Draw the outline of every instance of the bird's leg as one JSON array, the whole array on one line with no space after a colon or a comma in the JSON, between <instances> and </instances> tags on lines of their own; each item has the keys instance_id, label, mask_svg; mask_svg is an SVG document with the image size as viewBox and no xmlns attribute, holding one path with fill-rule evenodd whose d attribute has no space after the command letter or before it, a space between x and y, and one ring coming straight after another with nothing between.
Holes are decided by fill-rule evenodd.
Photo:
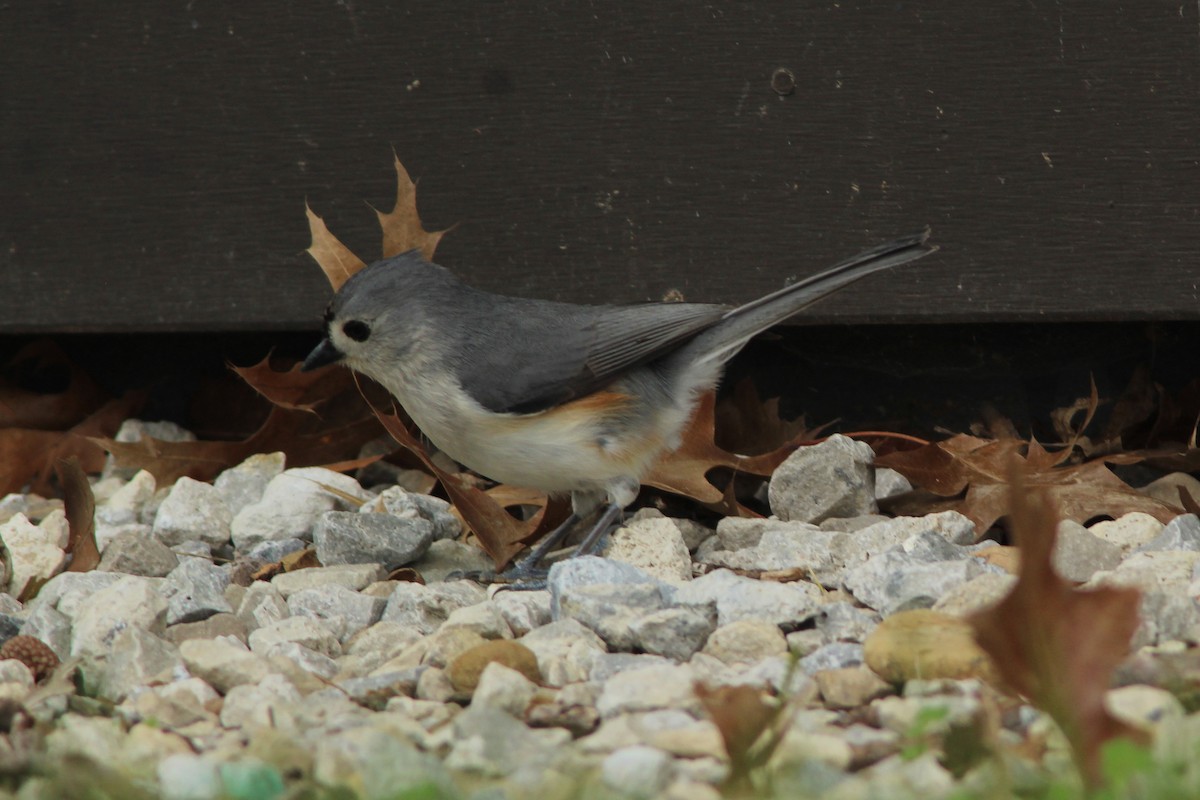
<instances>
[{"instance_id":1,"label":"bird's leg","mask_svg":"<svg viewBox=\"0 0 1200 800\"><path fill-rule=\"evenodd\" d=\"M582 519L573 511L562 523L544 537L533 551L511 568L503 573L504 578L519 578L538 575L539 571L539 565L546 555L556 547Z\"/></svg>"},{"instance_id":2,"label":"bird's leg","mask_svg":"<svg viewBox=\"0 0 1200 800\"><path fill-rule=\"evenodd\" d=\"M612 527L614 522L622 512L623 506L615 502L607 505L601 515L570 557L573 558L594 553L605 533Z\"/></svg>"}]
</instances>

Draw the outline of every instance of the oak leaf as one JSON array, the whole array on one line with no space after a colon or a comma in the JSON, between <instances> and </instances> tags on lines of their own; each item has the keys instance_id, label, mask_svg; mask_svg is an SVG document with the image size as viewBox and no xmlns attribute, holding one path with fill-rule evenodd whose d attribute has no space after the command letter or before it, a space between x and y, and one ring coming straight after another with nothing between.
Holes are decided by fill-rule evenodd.
<instances>
[{"instance_id":1,"label":"oak leaf","mask_svg":"<svg viewBox=\"0 0 1200 800\"><path fill-rule=\"evenodd\" d=\"M432 260L437 246L441 239L450 229L438 231L425 231L417 210L416 185L398 157L394 155L394 164L397 177L397 194L393 209L386 213L375 210L383 233L382 256L386 258L414 249L419 251L426 260Z\"/></svg>"},{"instance_id":2,"label":"oak leaf","mask_svg":"<svg viewBox=\"0 0 1200 800\"><path fill-rule=\"evenodd\" d=\"M958 510L974 522L978 533L982 535L1006 512L1011 462L1015 459L1024 481L1033 486L1044 487L1066 518L1082 523L1098 516L1118 517L1129 512L1140 511L1166 522L1181 513L1180 509L1146 496L1126 484L1107 467L1107 463L1135 463L1140 457L1125 455L1106 456L1072 466L1064 463L1071 450L1050 453L1035 441L1026 442L1016 439L989 440L961 434L942 441L877 457L875 465L894 468L916 486L948 501L939 504L939 510Z\"/></svg>"},{"instance_id":3,"label":"oak leaf","mask_svg":"<svg viewBox=\"0 0 1200 800\"><path fill-rule=\"evenodd\" d=\"M1014 588L999 603L969 618L978 642L992 657L1005 683L1054 718L1071 745L1074 758L1084 780L1094 788L1101 780L1100 748L1107 741L1116 737L1140 738L1143 734L1111 716L1103 705L1112 672L1129 651L1130 640L1139 625L1140 592L1131 588L1105 587L1089 590L1078 590L1056 573L1051 561L1059 519L1049 486L1026 486L1022 466L1014 461L1009 474L1007 495L1012 532L1020 551L1020 573Z\"/></svg>"}]
</instances>

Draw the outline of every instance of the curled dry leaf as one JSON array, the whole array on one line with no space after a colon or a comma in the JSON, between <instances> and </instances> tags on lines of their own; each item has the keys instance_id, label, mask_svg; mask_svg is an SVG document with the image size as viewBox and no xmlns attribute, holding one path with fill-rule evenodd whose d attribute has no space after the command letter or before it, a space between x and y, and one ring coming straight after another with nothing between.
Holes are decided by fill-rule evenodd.
<instances>
[{"instance_id":1,"label":"curled dry leaf","mask_svg":"<svg viewBox=\"0 0 1200 800\"><path fill-rule=\"evenodd\" d=\"M1105 587L1085 591L1076 589L1056 573L1051 561L1059 519L1049 486L1027 486L1020 463L1013 460L1009 475L1008 502L1012 531L1020 550L1020 575L1011 592L996 605L969 618L979 644L990 654L1005 682L1051 716L1066 734L1079 770L1090 786L1095 787L1101 780L1100 747L1114 737L1142 738L1142 734L1111 716L1103 705L1113 670L1128 653L1131 638L1139 624L1140 592L1130 588Z\"/></svg>"},{"instance_id":2,"label":"curled dry leaf","mask_svg":"<svg viewBox=\"0 0 1200 800\"><path fill-rule=\"evenodd\" d=\"M167 442L151 438L125 443L103 438L93 439L98 445L113 454L120 465L149 470L161 486L170 485L181 476L209 482L221 471L256 453L283 451L289 466L316 466L348 461L355 458L363 445L383 434L379 424L373 417L326 423L306 412L273 407L261 427L247 439L236 441Z\"/></svg>"},{"instance_id":3,"label":"curled dry leaf","mask_svg":"<svg viewBox=\"0 0 1200 800\"><path fill-rule=\"evenodd\" d=\"M273 369L269 355L258 363L248 367L229 366L232 370L259 394L274 405L297 410L312 411L319 405L340 394L354 389L354 381L349 371L336 365L331 365L306 372L301 371L301 364L296 364L284 371Z\"/></svg>"},{"instance_id":4,"label":"curled dry leaf","mask_svg":"<svg viewBox=\"0 0 1200 800\"><path fill-rule=\"evenodd\" d=\"M1141 511L1167 523L1182 510L1146 496L1126 484L1107 467L1107 463L1136 463L1141 457L1129 455L1107 456L1071 466L1064 463L1071 450L1049 453L1035 441L1026 442L1014 439L988 440L966 435L958 435L946 440L911 449L889 453L876 457L876 465L896 469L916 486L932 494L939 510L956 510L971 518L981 536L1007 511L1010 465L1015 461L1024 481L1031 486L1044 487L1064 517L1082 523L1104 514L1115 518L1132 511ZM910 507L909 513L920 512Z\"/></svg>"},{"instance_id":5,"label":"curled dry leaf","mask_svg":"<svg viewBox=\"0 0 1200 800\"><path fill-rule=\"evenodd\" d=\"M386 258L414 249L419 251L425 259L432 260L436 247L448 229L440 231L428 231L424 229L417 210L416 186L398 157L394 155L394 163L397 179L397 194L393 209L386 213L376 210L383 236L382 255Z\"/></svg>"},{"instance_id":6,"label":"curled dry leaf","mask_svg":"<svg viewBox=\"0 0 1200 800\"><path fill-rule=\"evenodd\" d=\"M510 515L502 505L482 490L469 484L459 475L449 473L438 466L395 413L385 414L375 409L378 419L402 447L419 457L432 474L439 480L449 499L464 521L475 534L483 548L493 560L497 568L501 568L523 547L525 542L541 535L545 530L545 508L529 520L521 521Z\"/></svg>"},{"instance_id":7,"label":"curled dry leaf","mask_svg":"<svg viewBox=\"0 0 1200 800\"><path fill-rule=\"evenodd\" d=\"M69 528L67 552L71 559L67 568L67 572L86 572L97 568L101 558L95 538L95 499L86 474L76 456L58 463L58 475L63 494L65 513Z\"/></svg>"},{"instance_id":8,"label":"curled dry leaf","mask_svg":"<svg viewBox=\"0 0 1200 800\"><path fill-rule=\"evenodd\" d=\"M338 289L354 274L364 268L365 264L329 231L322 218L316 215L306 203L305 209L311 233L311 243L307 251L320 267L334 290Z\"/></svg>"},{"instance_id":9,"label":"curled dry leaf","mask_svg":"<svg viewBox=\"0 0 1200 800\"><path fill-rule=\"evenodd\" d=\"M801 439L809 434L802 430L794 440L783 444L768 452L753 456L741 456L725 450L715 443L715 393L709 392L702 396L684 433L679 448L662 456L643 480L644 484L688 497L722 513L743 516L758 516L740 503L733 496L731 485L720 489L709 480L708 475L713 469L724 467L736 473L767 477L791 454Z\"/></svg>"}]
</instances>

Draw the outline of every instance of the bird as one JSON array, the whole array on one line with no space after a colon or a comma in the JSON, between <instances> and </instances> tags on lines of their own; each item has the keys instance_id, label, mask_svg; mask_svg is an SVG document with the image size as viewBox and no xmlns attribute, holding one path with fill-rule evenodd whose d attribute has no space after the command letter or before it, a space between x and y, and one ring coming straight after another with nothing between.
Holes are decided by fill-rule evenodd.
<instances>
[{"instance_id":1,"label":"bird","mask_svg":"<svg viewBox=\"0 0 1200 800\"><path fill-rule=\"evenodd\" d=\"M494 481L571 497L571 514L509 573L535 576L545 555L586 519L601 510L573 555L590 553L639 492L642 478L660 456L676 448L701 395L718 387L725 364L753 337L867 275L915 261L935 251L927 229L863 252L828 269L739 306L683 302L656 302L622 305L587 305L501 295L475 288L414 250L372 263L349 278L332 298L324 317L325 335L302 363L304 371L339 362L387 388L430 442L457 462Z\"/></svg>"}]
</instances>

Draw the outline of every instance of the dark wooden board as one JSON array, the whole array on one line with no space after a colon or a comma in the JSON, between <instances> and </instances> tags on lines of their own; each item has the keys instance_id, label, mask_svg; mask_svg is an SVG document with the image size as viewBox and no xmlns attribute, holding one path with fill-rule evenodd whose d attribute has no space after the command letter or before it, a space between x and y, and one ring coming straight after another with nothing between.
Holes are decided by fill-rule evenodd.
<instances>
[{"instance_id":1,"label":"dark wooden board","mask_svg":"<svg viewBox=\"0 0 1200 800\"><path fill-rule=\"evenodd\" d=\"M694 300L742 301L882 240L931 224L943 252L900 273L872 278L815 310L814 321L897 321L1200 319L1200 149L1200 63L1196 4L1006 1L989 4L766 0L748 3L631 2L433 3L120 3L43 1L0 5L0 331L283 329L314 326L329 292L306 256L305 200L368 261L379 251L372 205L390 204L392 148L420 179L421 210L432 227L462 223L443 243L438 259L487 289L591 302L655 299L673 289ZM776 93L771 78L781 68L795 76L791 93Z\"/></svg>"}]
</instances>

